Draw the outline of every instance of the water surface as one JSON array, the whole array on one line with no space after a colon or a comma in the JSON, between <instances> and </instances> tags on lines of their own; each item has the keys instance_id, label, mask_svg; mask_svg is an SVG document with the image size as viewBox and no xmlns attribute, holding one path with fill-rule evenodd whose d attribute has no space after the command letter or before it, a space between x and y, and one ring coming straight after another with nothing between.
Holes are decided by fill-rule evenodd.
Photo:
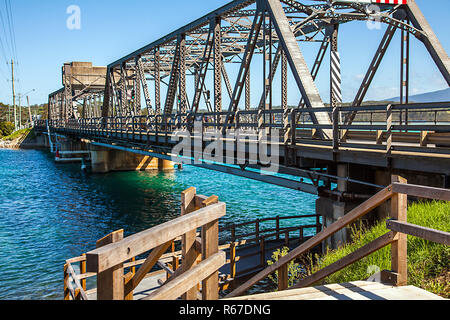
<instances>
[{"instance_id":1,"label":"water surface","mask_svg":"<svg viewBox=\"0 0 450 320\"><path fill-rule=\"evenodd\" d=\"M214 171L187 166L183 170L169 173L124 172L90 175L80 172L80 164L55 164L50 153L34 150L0 150L0 299L18 300L23 299L63 299L63 264L66 259L78 256L94 248L96 240L115 230L124 229L125 237L178 217L180 213L180 192L195 185L198 194L210 195L214 194L227 204L227 214L221 221L221 226L266 217L314 214L316 197L308 194Z\"/></svg>"}]
</instances>

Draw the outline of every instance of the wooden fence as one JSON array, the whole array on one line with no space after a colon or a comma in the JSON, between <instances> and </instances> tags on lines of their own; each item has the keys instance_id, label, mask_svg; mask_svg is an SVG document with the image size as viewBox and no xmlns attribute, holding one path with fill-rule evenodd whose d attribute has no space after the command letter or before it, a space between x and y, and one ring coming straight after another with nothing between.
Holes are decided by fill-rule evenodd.
<instances>
[{"instance_id":1,"label":"wooden fence","mask_svg":"<svg viewBox=\"0 0 450 320\"><path fill-rule=\"evenodd\" d=\"M224 264L229 264L229 272L219 273L219 290L226 290L239 277L254 273L266 267L268 261L265 261L266 253L271 253L277 249L294 244L299 244L312 237L305 234L305 229L313 229L317 234L321 229L320 215L300 215L296 216L277 217L258 219L242 223L229 225L219 229L219 233L223 235L227 233L230 235L221 240L218 249L227 253L228 257ZM97 292L97 287L86 292L86 279L97 276L96 272L87 272L86 263L87 258L85 254L79 257L67 260L65 267L65 281L64 296L66 300L79 300L84 299L88 296ZM175 249L181 247L182 237L177 237L168 248L168 252L161 255L157 260L156 264L161 270L144 274L144 270L148 272L146 268L142 269L141 275L135 279L133 287L135 288L143 276L155 276L165 273L167 280L177 275L182 264L183 251ZM124 263L122 268L130 270L125 279L126 284L136 273L136 267L144 265L146 260L133 257ZM237 262L253 257L258 263L244 270L237 271ZM204 205L219 200L215 196L208 198L197 194L198 199L203 200ZM199 237L202 233L196 233L196 251L201 252L201 241ZM123 238L123 230L120 230L104 238L111 238L115 234L120 233L119 239ZM76 274L72 265L79 262L80 273ZM129 294L128 298L131 299L130 290L125 289L125 295ZM282 226L282 221L296 226ZM196 263L201 262L202 257L198 254ZM102 244L103 240L98 240L97 244L98 248ZM159 280L159 285L164 285L165 281ZM71 288L73 283L77 289ZM312 219L315 223L311 224ZM74 280L78 280L79 284Z\"/></svg>"},{"instance_id":2,"label":"wooden fence","mask_svg":"<svg viewBox=\"0 0 450 320\"><path fill-rule=\"evenodd\" d=\"M226 204L218 201L218 196L208 197L197 195L195 188L190 188L182 193L181 202L181 217L123 239L123 230L116 231L97 241L97 249L91 251L80 257L67 260L64 269L64 300L88 300L88 295L96 291L98 300L133 300L133 292L140 283L161 259L174 257L174 242L181 239L182 245L182 260L181 267L175 270L162 286L148 295L143 299L162 300L176 299L180 296L187 300L197 300L199 296L199 283L201 283L201 298L205 300L218 300L219 288L218 270L225 264L226 257L225 252L219 250L218 233L219 219L226 214ZM97 277L97 288L88 292L86 288L86 277ZM80 263L80 275L76 274L73 268L73 263ZM149 252L148 256L145 260L136 261L136 257ZM129 272L124 275L124 268L130 268ZM201 228L200 238L196 233ZM172 252L164 254L170 248Z\"/></svg>"},{"instance_id":3,"label":"wooden fence","mask_svg":"<svg viewBox=\"0 0 450 320\"><path fill-rule=\"evenodd\" d=\"M230 293L226 298L241 296L254 285L278 270L278 287L279 291L309 286L344 268L382 248L391 245L391 270L387 271L389 279L393 279L395 285L407 285L407 234L424 238L428 240L450 245L450 233L442 231L433 230L407 223L407 195L411 196L446 201L450 201L450 190L413 185L409 185L406 180L398 176L393 176L391 185L382 190L312 238L290 252L275 263L254 276L241 286ZM391 219L387 223L387 228L391 231L336 262L301 280L293 286L288 289L288 266L289 262L301 256L334 234L389 200L391 204Z\"/></svg>"}]
</instances>

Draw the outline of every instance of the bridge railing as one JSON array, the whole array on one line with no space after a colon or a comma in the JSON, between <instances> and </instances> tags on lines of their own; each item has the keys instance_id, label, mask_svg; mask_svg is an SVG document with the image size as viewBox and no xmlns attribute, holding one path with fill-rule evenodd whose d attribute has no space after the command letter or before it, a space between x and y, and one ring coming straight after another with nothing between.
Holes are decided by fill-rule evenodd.
<instances>
[{"instance_id":1,"label":"bridge railing","mask_svg":"<svg viewBox=\"0 0 450 320\"><path fill-rule=\"evenodd\" d=\"M226 204L218 201L218 197L214 196L208 198L197 194L195 188L190 188L182 193L181 200L181 217L123 239L123 230L117 231L97 241L97 249L91 251L80 257L67 260L64 269L64 298L68 300L74 299L87 300L87 296L85 278L96 276L97 280L97 288L88 293L96 291L98 300L133 300L133 292L140 283L161 260L175 256L174 251L174 242L181 239L182 245L182 260L181 267L173 270L170 277L164 281L160 287L145 297L144 300L168 300L175 299L181 296L187 300L197 300L201 282L201 299L208 300L218 299L219 287L218 269L225 264L226 257L224 252L218 249L219 219L226 214ZM72 264L79 262L81 274L77 275L73 269ZM136 262L136 257L148 253L148 258ZM130 268L130 272L124 275L124 268ZM201 236L198 238L197 229L201 229ZM164 254L171 247L173 252ZM140 264L139 270L134 269ZM76 289L72 288L75 281Z\"/></svg>"},{"instance_id":2,"label":"bridge railing","mask_svg":"<svg viewBox=\"0 0 450 320\"><path fill-rule=\"evenodd\" d=\"M407 224L407 195L411 196L446 201L450 201L450 190L413 185L408 185L405 179L398 176L393 176L391 185L387 187L351 211L342 218L293 250L273 264L256 275L229 294L226 298L231 298L241 296L254 285L273 273L278 273L278 291L305 287L311 285L377 251L391 244L391 270L383 273L385 278L392 280L394 285L407 285L407 241L406 234L420 237L432 241L450 245L450 233ZM288 265L291 261L300 257L334 234L389 200L391 204L391 219L387 223L387 227L391 231L334 263L301 280L292 287L288 288Z\"/></svg>"},{"instance_id":3,"label":"bridge railing","mask_svg":"<svg viewBox=\"0 0 450 320\"><path fill-rule=\"evenodd\" d=\"M337 152L344 149L369 150L391 154L396 151L403 152L415 152L433 154L450 154L450 102L437 103L374 105L370 106L330 108L275 110L239 110L233 114L233 124L225 124L229 112L214 112L140 116L130 116L68 120L50 120L49 125L53 130L65 132L75 132L89 136L110 137L121 139L134 139L148 142L149 136L165 137L164 141L169 142L172 133L178 130L187 130L193 132L196 120L203 133L214 130L221 131L226 128L232 130L241 129L259 139L262 130L268 130L273 140L290 145L298 144L325 147ZM314 124L310 114L328 113L332 121L328 124ZM344 120L357 111L354 121L350 123ZM45 122L38 121L37 126L45 130ZM278 129L279 137L274 137L273 129ZM325 137L322 132L328 133Z\"/></svg>"}]
</instances>

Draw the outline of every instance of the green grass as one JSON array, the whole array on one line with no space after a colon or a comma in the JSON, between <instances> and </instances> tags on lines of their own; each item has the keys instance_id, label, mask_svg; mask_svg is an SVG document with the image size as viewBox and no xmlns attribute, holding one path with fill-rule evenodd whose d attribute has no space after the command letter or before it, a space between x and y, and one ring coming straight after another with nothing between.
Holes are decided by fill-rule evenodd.
<instances>
[{"instance_id":1,"label":"green grass","mask_svg":"<svg viewBox=\"0 0 450 320\"><path fill-rule=\"evenodd\" d=\"M32 130L33 129L29 128L27 129L23 129L15 132L8 136L2 138L3 140L12 141L21 137L28 135Z\"/></svg>"},{"instance_id":2,"label":"green grass","mask_svg":"<svg viewBox=\"0 0 450 320\"><path fill-rule=\"evenodd\" d=\"M416 237L408 236L408 284L424 289L446 298L450 298L450 247L430 242ZM391 269L391 262L390 245L359 261L324 279L321 283L325 284L364 280L377 270ZM315 272L335 262L361 247L371 242L389 231L386 227L386 221L383 221L369 229L361 227L352 229L353 241L337 250L330 250L318 259L319 263L312 263L313 259L310 255L310 272ZM417 203L408 206L408 222L414 224L438 230L450 232L450 202L435 202Z\"/></svg>"},{"instance_id":3,"label":"green grass","mask_svg":"<svg viewBox=\"0 0 450 320\"><path fill-rule=\"evenodd\" d=\"M431 242L412 236L408 236L408 284L421 288L446 298L450 298L450 246L443 245ZM352 241L336 250L327 250L326 254L319 256L308 255L302 259L301 264L297 263L289 266L289 282L293 283L343 258L349 254L389 232L386 228L386 219L370 228L361 226L352 228ZM378 270L391 270L391 257L390 246L383 248L313 285L338 283L365 280ZM414 203L408 206L408 222L417 225L443 231L450 232L450 202L434 202ZM274 253L272 260L276 261L287 253L287 250ZM277 274L270 279L277 284ZM273 261L268 261L270 265Z\"/></svg>"}]
</instances>

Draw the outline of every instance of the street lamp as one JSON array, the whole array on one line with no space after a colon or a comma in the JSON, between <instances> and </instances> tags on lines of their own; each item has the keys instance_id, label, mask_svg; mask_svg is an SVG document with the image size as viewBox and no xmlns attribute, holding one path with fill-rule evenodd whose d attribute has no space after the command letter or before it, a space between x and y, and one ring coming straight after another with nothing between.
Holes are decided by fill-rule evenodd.
<instances>
[{"instance_id":1,"label":"street lamp","mask_svg":"<svg viewBox=\"0 0 450 320\"><path fill-rule=\"evenodd\" d=\"M29 103L29 97L26 95L37 90L33 89L24 94L19 94L19 127L21 127L21 117L22 113L21 106L21 97L23 96L27 96L28 107L30 124L31 126L32 122L31 111Z\"/></svg>"}]
</instances>

